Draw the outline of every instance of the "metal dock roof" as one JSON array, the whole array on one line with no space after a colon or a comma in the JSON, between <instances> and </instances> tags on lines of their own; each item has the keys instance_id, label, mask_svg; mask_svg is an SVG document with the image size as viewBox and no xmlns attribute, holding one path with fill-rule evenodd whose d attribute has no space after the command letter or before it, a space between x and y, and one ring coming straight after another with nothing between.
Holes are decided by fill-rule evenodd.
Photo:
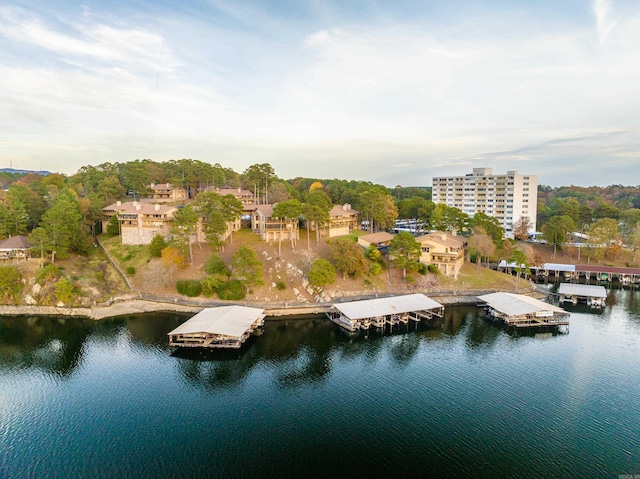
<instances>
[{"instance_id":1,"label":"metal dock roof","mask_svg":"<svg viewBox=\"0 0 640 479\"><path fill-rule=\"evenodd\" d=\"M201 333L205 333L222 335L239 338L248 330L249 330L255 321L264 318L264 309L245 307L236 305L204 309L169 333L167 335L173 335Z\"/></svg>"},{"instance_id":2,"label":"metal dock roof","mask_svg":"<svg viewBox=\"0 0 640 479\"><path fill-rule=\"evenodd\" d=\"M479 296L478 298L486 303L492 308L508 316L519 316L544 311L550 311L555 313L568 314L566 311L560 308L528 296L500 292Z\"/></svg>"},{"instance_id":3,"label":"metal dock roof","mask_svg":"<svg viewBox=\"0 0 640 479\"><path fill-rule=\"evenodd\" d=\"M607 296L606 289L602 286L577 284L561 283L559 287L558 293L563 295L572 296L579 296L597 298L606 298Z\"/></svg>"},{"instance_id":4,"label":"metal dock roof","mask_svg":"<svg viewBox=\"0 0 640 479\"><path fill-rule=\"evenodd\" d=\"M428 310L436 308L442 308L441 304L422 294L411 294L411 295L388 297L369 300L355 301L347 303L337 303L332 305L347 317L351 319L362 319L417 311Z\"/></svg>"}]
</instances>

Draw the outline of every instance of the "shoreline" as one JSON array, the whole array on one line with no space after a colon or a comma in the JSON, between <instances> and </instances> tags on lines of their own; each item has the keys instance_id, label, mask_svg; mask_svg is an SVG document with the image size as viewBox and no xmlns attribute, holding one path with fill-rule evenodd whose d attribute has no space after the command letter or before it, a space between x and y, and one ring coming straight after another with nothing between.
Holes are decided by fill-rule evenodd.
<instances>
[{"instance_id":1,"label":"shoreline","mask_svg":"<svg viewBox=\"0 0 640 479\"><path fill-rule=\"evenodd\" d=\"M177 304L177 299L163 301L132 298L115 302L106 306L80 307L34 306L28 305L15 306L11 305L0 305L0 316L54 316L79 317L96 320L106 319L132 315L157 312L161 313L197 313L208 307L226 305L221 303L211 304L195 304L191 305ZM240 302L227 304L241 304L247 306L264 308L268 319L277 319L289 316L326 313L334 303L315 303L288 305L275 305ZM457 304L477 304L479 295L497 291L470 291L462 292L433 293L429 296L444 305ZM528 288L527 292L531 294L540 291ZM354 301L365 298L353 298Z\"/></svg>"}]
</instances>

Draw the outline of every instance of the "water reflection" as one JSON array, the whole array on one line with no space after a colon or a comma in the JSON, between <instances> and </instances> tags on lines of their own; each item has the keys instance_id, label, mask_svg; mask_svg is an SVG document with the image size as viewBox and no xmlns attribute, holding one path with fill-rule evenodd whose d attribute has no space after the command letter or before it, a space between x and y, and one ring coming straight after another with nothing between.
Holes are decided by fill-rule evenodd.
<instances>
[{"instance_id":1,"label":"water reflection","mask_svg":"<svg viewBox=\"0 0 640 479\"><path fill-rule=\"evenodd\" d=\"M93 326L93 322L74 318L50 317L1 317L0 322L0 368L4 369L15 370L35 368L49 374L59 377L69 377L82 361L83 345Z\"/></svg>"}]
</instances>

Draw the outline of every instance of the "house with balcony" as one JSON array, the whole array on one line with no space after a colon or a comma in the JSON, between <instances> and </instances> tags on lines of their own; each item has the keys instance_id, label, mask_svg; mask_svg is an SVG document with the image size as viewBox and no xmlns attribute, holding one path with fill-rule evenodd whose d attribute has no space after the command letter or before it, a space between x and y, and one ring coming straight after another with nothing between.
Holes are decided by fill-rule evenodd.
<instances>
[{"instance_id":1,"label":"house with balcony","mask_svg":"<svg viewBox=\"0 0 640 479\"><path fill-rule=\"evenodd\" d=\"M447 276L456 278L464 262L465 250L466 243L464 239L450 233L442 232L436 232L415 238L421 245L421 255L419 261L427 265L435 265L441 273Z\"/></svg>"},{"instance_id":2,"label":"house with balcony","mask_svg":"<svg viewBox=\"0 0 640 479\"><path fill-rule=\"evenodd\" d=\"M134 201L130 202L118 202L103 208L104 217L103 224L103 230L105 230L109 222L114 215L117 215L119 223L122 244L139 245L143 245L150 244L153 237L158 234L166 238L170 233L174 213L178 210L174 207L151 203Z\"/></svg>"},{"instance_id":3,"label":"house with balcony","mask_svg":"<svg viewBox=\"0 0 640 479\"><path fill-rule=\"evenodd\" d=\"M292 221L272 217L273 213L274 205L257 205L251 216L251 226L253 232L260 235L261 239L269 242L273 241L284 240L299 239L299 227L297 219Z\"/></svg>"},{"instance_id":4,"label":"house with balcony","mask_svg":"<svg viewBox=\"0 0 640 479\"><path fill-rule=\"evenodd\" d=\"M29 242L26 236L17 235L4 239L0 241L0 260L27 260L30 256L30 250L32 246Z\"/></svg>"},{"instance_id":5,"label":"house with balcony","mask_svg":"<svg viewBox=\"0 0 640 479\"><path fill-rule=\"evenodd\" d=\"M176 202L188 199L188 191L184 188L175 186L170 183L158 184L151 183L149 187L152 191L152 197L154 202Z\"/></svg>"}]
</instances>

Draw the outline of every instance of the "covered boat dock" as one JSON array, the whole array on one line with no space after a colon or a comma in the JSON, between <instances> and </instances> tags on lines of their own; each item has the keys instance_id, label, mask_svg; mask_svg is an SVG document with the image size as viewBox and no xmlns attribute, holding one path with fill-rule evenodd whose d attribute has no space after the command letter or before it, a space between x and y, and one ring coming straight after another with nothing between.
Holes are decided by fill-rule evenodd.
<instances>
[{"instance_id":1,"label":"covered boat dock","mask_svg":"<svg viewBox=\"0 0 640 479\"><path fill-rule=\"evenodd\" d=\"M561 283L558 292L561 302L571 302L576 305L579 302L586 302L588 306L600 307L604 305L607 296L606 289L602 286L577 284Z\"/></svg>"},{"instance_id":2,"label":"covered boat dock","mask_svg":"<svg viewBox=\"0 0 640 479\"><path fill-rule=\"evenodd\" d=\"M230 348L239 349L253 331L264 324L264 309L254 308L234 305L204 309L169 333L169 346L200 348Z\"/></svg>"},{"instance_id":3,"label":"covered boat dock","mask_svg":"<svg viewBox=\"0 0 640 479\"><path fill-rule=\"evenodd\" d=\"M569 313L560 308L528 296L501 292L479 296L478 299L485 302L492 317L502 321L508 326L521 327L556 326L565 325L569 325Z\"/></svg>"},{"instance_id":4,"label":"covered boat dock","mask_svg":"<svg viewBox=\"0 0 640 479\"><path fill-rule=\"evenodd\" d=\"M332 308L327 314L330 320L349 331L354 332L360 329L368 329L372 326L382 328L387 324L392 326L402 323L407 324L410 320L418 322L424 319L441 318L444 313L443 305L422 294L407 295L356 301L345 303L335 303Z\"/></svg>"}]
</instances>

